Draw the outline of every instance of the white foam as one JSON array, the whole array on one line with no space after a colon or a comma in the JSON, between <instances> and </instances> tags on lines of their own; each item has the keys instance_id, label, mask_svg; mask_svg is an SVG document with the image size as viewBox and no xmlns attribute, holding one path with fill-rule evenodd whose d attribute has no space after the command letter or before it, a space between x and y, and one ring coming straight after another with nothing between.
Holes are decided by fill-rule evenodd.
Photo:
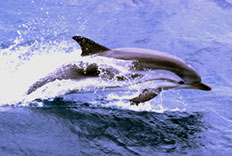
<instances>
[{"instance_id":1,"label":"white foam","mask_svg":"<svg viewBox=\"0 0 232 156\"><path fill-rule=\"evenodd\" d=\"M48 48L44 49L42 44L41 47L35 51L33 51L33 47L38 46L35 44L28 46L22 46L16 49L16 45L20 43L18 41L13 45L8 48L0 50L0 54L2 54L0 57L0 74L1 72L0 81L0 105L9 104L14 104L20 102L25 94L30 85L36 81L40 78L45 76L59 66L65 63L69 63L71 61L76 57L78 57L78 49L76 53L69 52L71 53L66 53L60 49L60 52L56 52L58 51L57 45L50 46L48 53ZM22 57L28 53L32 55L28 54L27 60ZM64 46L67 42L65 42L59 44ZM44 53L41 52L44 50Z\"/></svg>"}]
</instances>

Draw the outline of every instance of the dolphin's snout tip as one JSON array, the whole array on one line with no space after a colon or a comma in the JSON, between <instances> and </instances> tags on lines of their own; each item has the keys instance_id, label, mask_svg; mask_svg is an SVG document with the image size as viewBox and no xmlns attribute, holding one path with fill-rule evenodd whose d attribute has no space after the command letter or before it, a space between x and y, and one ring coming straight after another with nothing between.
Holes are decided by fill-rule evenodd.
<instances>
[{"instance_id":1,"label":"dolphin's snout tip","mask_svg":"<svg viewBox=\"0 0 232 156\"><path fill-rule=\"evenodd\" d=\"M191 85L193 86L197 89L203 90L206 91L210 91L213 89L211 87L203 83L199 83Z\"/></svg>"}]
</instances>

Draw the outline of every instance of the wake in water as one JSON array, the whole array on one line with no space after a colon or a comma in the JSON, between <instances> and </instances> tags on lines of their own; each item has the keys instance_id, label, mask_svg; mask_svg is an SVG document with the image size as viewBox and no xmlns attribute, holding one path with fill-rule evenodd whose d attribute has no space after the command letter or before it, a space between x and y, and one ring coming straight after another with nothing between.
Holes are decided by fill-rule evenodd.
<instances>
[{"instance_id":1,"label":"wake in water","mask_svg":"<svg viewBox=\"0 0 232 156\"><path fill-rule=\"evenodd\" d=\"M117 60L109 58L99 57L87 57L81 58L80 53L81 53L80 49L76 48L72 44L65 41L58 43L57 42L49 43L41 41L40 42L36 41L34 43L23 46L19 46L21 43L20 39L16 39L14 45L4 49L1 49L1 60L0 71L2 75L0 79L1 91L1 105L9 104L16 105L27 106L32 103L36 103L35 99L48 99L52 100L57 97L69 98L75 96L79 97L85 94L94 94L90 96L95 98L91 101L89 97L87 102L94 104L99 103L97 102L97 94L103 96L106 101L102 106L107 107L119 107L119 108L136 110L157 111L162 112L170 109L162 107L162 95L155 100L155 107L152 106L150 102L147 102L138 107L136 106L131 106L129 100L130 99L136 96L143 90L149 86L155 86L165 82L159 80L155 81L149 81L149 79L155 79L166 74L164 71L156 71L142 72L146 76L131 79L131 71L129 71L133 65L132 61ZM41 81L51 73L56 76L60 74L62 78L62 72L58 69L62 69L68 66L82 67L84 73L89 64L97 64L100 73L100 77L87 77L83 79L77 80L59 78L53 79L48 84L46 79L38 88L32 88L36 83ZM115 77L109 77L110 74L104 69L111 69L114 73ZM170 72L168 77L175 77L175 75ZM127 80L120 81L119 77ZM170 110L179 110L177 107ZM101 99L100 102L104 103Z\"/></svg>"}]
</instances>

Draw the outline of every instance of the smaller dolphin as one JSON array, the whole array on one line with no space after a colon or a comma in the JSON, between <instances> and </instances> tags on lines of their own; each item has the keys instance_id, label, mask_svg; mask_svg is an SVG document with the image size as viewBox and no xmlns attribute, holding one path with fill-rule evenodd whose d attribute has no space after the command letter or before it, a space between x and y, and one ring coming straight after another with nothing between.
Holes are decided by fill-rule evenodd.
<instances>
[{"instance_id":1,"label":"smaller dolphin","mask_svg":"<svg viewBox=\"0 0 232 156\"><path fill-rule=\"evenodd\" d=\"M45 77L40 79L31 86L30 87L26 93L26 94L30 94L39 88L48 83L52 82L56 80L60 80L73 79L78 80L90 77L97 77L99 74L98 66L94 63L89 65L85 68L80 65L81 66L79 66L75 64L69 64L60 68L59 68L55 71L49 74Z\"/></svg>"},{"instance_id":2,"label":"smaller dolphin","mask_svg":"<svg viewBox=\"0 0 232 156\"><path fill-rule=\"evenodd\" d=\"M190 88L208 91L212 90L209 86L201 82L201 77L192 67L187 64L181 59L175 56L166 53L153 50L144 49L138 48L120 48L112 50L89 39L85 37L81 36L74 36L73 38L80 46L82 50L81 56L86 56L91 55L107 57L117 59L134 61L134 67L132 71L160 70L166 70L171 72L178 76L182 80L178 82L174 80L167 79L163 79L164 81L168 81L176 85L165 85L153 88L147 88L137 97L130 99L131 102L137 105L142 102L148 101L156 96L163 90L174 88Z\"/></svg>"},{"instance_id":3,"label":"smaller dolphin","mask_svg":"<svg viewBox=\"0 0 232 156\"><path fill-rule=\"evenodd\" d=\"M97 78L109 80L112 79L121 80L125 80L128 78L124 76L119 74L118 75L119 71L117 70L112 68L102 69L95 63L91 63L85 62L80 61L78 64L68 64L58 68L54 71L50 73L46 76L40 79L30 86L26 93L28 95L35 91L39 88L49 83L53 82L57 80L81 80L89 78ZM133 74L129 75L126 76L136 77ZM117 87L115 85L111 86L108 87ZM76 91L71 91L74 92Z\"/></svg>"}]
</instances>

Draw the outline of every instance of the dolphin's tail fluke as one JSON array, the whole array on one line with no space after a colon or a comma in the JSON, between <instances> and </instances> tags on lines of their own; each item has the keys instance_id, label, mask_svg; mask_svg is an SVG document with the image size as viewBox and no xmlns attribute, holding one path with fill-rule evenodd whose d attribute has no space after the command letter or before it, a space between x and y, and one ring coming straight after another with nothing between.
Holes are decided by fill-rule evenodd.
<instances>
[{"instance_id":1,"label":"dolphin's tail fluke","mask_svg":"<svg viewBox=\"0 0 232 156\"><path fill-rule=\"evenodd\" d=\"M201 82L200 83L192 84L192 85L194 88L206 91L208 91L212 90L211 87Z\"/></svg>"}]
</instances>

